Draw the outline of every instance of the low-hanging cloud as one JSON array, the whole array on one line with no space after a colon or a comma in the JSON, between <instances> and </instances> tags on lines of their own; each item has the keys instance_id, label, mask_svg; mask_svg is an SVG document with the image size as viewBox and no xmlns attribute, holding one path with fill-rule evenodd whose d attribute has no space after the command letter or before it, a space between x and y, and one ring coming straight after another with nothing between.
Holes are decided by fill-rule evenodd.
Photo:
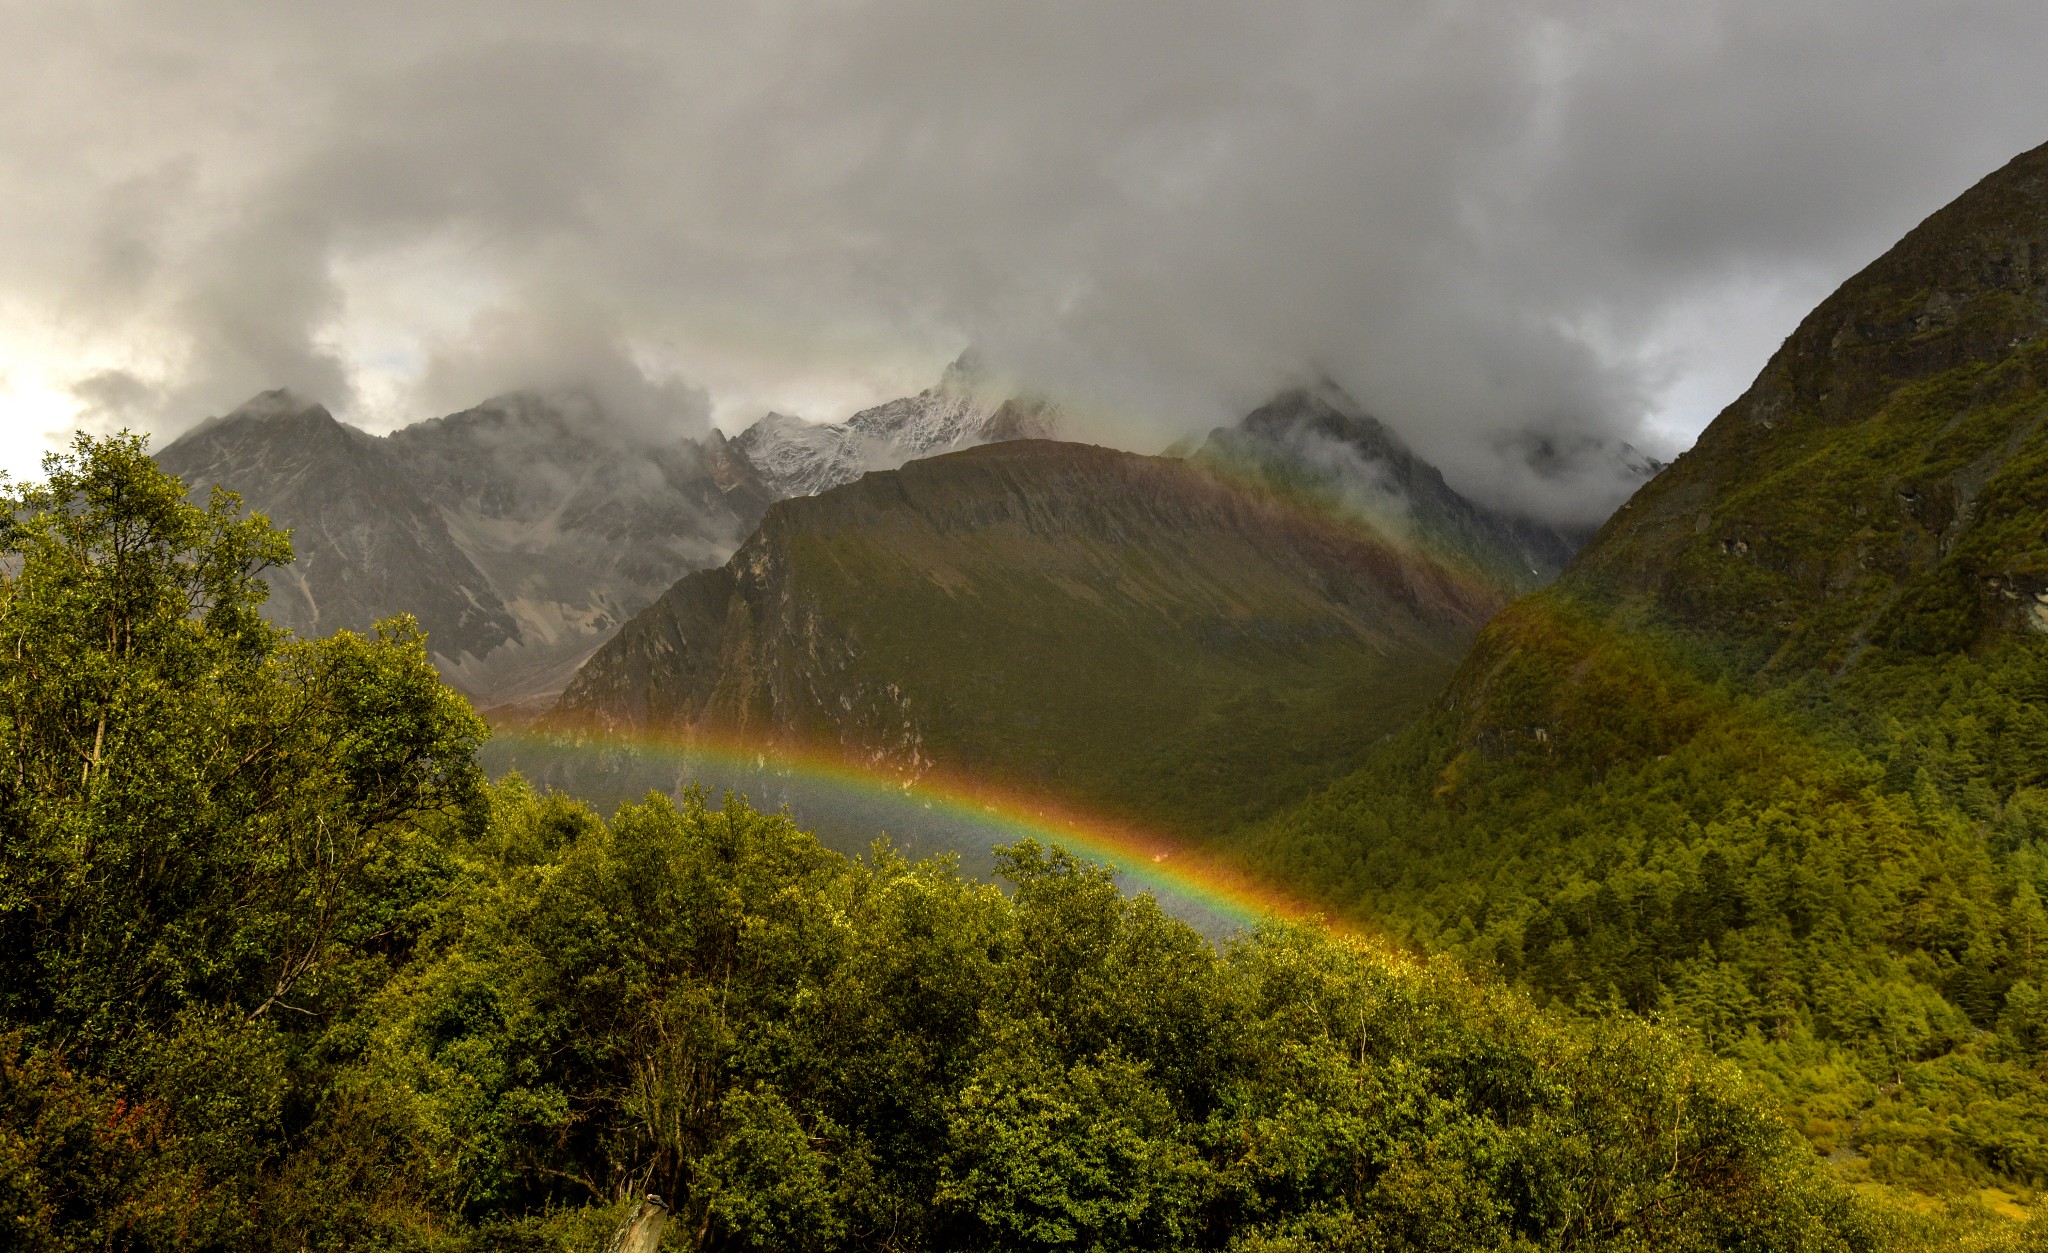
<instances>
[{"instance_id":1,"label":"low-hanging cloud","mask_svg":"<svg viewBox=\"0 0 2048 1253\"><path fill-rule=\"evenodd\" d=\"M2015 152L2048 139L2048 101L2034 84L2048 26L2037 0L1671 0L1542 0L1509 6L1465 0L1195 0L566 5L531 3L311 6L115 0L99 6L12 6L0 16L12 87L0 105L0 351L60 371L81 419L174 431L266 387L288 386L372 426L429 416L520 386L581 387L643 431L703 429L708 398L724 415L870 399L928 376L962 344L1067 406L1076 435L1147 449L1235 417L1280 384L1325 374L1343 384L1469 491L1542 515L1583 519L1612 505L1614 489L1531 461L1528 452L1629 440L1664 455L1732 396L1808 305L1915 222Z\"/></svg>"}]
</instances>

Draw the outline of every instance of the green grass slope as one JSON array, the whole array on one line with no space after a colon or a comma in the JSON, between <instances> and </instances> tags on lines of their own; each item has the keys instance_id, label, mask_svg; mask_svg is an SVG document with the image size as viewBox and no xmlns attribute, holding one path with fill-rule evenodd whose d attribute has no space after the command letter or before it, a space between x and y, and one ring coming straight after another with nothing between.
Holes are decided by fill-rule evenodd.
<instances>
[{"instance_id":1,"label":"green grass slope","mask_svg":"<svg viewBox=\"0 0 2048 1253\"><path fill-rule=\"evenodd\" d=\"M2048 708L2048 148L2023 155L1933 217L1821 305L1691 451L1634 497L1554 587L1518 602L1488 626L1441 702L1358 773L1265 828L1258 843L1264 864L1425 943L1468 955L1568 1006L1656 1014L1689 1025L1776 1085L1814 1143L1854 1177L2011 1203L2048 1183Z\"/></svg>"},{"instance_id":2,"label":"green grass slope","mask_svg":"<svg viewBox=\"0 0 2048 1253\"><path fill-rule=\"evenodd\" d=\"M1188 463L1073 444L1021 440L918 462L815 497L780 503L726 569L688 577L587 664L557 710L563 722L805 744L908 777L933 769L1008 782L1192 833L1220 833L1355 768L1366 747L1419 711L1445 680L1479 626L1506 598L1472 571L1402 549L1371 530L1234 486Z\"/></svg>"}]
</instances>

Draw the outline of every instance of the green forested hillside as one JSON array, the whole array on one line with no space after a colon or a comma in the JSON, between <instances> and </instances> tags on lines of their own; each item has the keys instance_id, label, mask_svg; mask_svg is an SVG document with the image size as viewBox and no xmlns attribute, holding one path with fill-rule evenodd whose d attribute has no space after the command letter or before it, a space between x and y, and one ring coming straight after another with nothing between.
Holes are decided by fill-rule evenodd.
<instances>
[{"instance_id":1,"label":"green forested hillside","mask_svg":"<svg viewBox=\"0 0 2048 1253\"><path fill-rule=\"evenodd\" d=\"M287 555L282 539L220 497L203 513L126 438L80 442L43 485L11 496L0 576L0 962L0 1245L37 1249L598 1249L630 1197L657 1191L674 1211L664 1247L727 1249L1868 1249L1914 1236L1843 1193L1740 1075L1659 1028L1625 1021L1573 1023L1458 975L1304 929L1262 931L1220 954L1146 900L1122 899L1106 872L1027 844L1009 854L1010 894L886 851L856 862L825 851L783 817L655 797L606 823L568 799L477 780L471 756L482 727L437 680L409 627L303 643L278 636L253 614L257 567Z\"/></svg>"},{"instance_id":2,"label":"green forested hillside","mask_svg":"<svg viewBox=\"0 0 2048 1253\"><path fill-rule=\"evenodd\" d=\"M2023 155L1926 223L1819 307L1693 449L1625 506L1556 586L1512 606L1486 630L1438 708L1353 777L1263 832L1265 862L1432 946L1467 955L1561 1004L1591 1013L1626 1010L1688 1025L1780 1090L1818 1148L1854 1177L1949 1193L1991 1186L2026 1201L2048 1181L2048 635L2048 148Z\"/></svg>"},{"instance_id":3,"label":"green forested hillside","mask_svg":"<svg viewBox=\"0 0 2048 1253\"><path fill-rule=\"evenodd\" d=\"M689 574L592 657L563 695L553 722L566 730L659 734L802 747L910 780L934 770L1035 791L1178 832L1214 836L1271 813L1355 767L1368 745L1424 707L1508 592L1467 556L1424 553L1391 532L1234 485L1183 461L1053 441L1023 439L912 462L815 496L779 502L725 568Z\"/></svg>"}]
</instances>

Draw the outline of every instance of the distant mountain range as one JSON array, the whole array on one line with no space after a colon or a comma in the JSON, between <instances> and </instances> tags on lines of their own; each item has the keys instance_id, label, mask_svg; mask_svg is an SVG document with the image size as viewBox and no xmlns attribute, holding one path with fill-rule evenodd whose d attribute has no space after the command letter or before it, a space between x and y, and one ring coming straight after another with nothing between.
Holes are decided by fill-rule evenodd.
<instances>
[{"instance_id":1,"label":"distant mountain range","mask_svg":"<svg viewBox=\"0 0 2048 1253\"><path fill-rule=\"evenodd\" d=\"M292 533L298 561L270 574L272 619L305 635L360 628L397 611L417 616L443 674L485 709L584 730L644 730L817 747L908 778L936 770L980 772L1194 830L1222 830L1355 766L1365 747L1418 712L1495 609L1555 576L1584 535L1491 511L1464 497L1333 384L1287 390L1183 459L1149 457L1051 440L1058 418L1047 403L995 393L967 355L932 388L826 426L771 413L738 436L648 440L576 393L514 394L377 438L286 392L270 392L174 441L158 458L197 491L221 482ZM1280 767L1266 741L1288 741Z\"/></svg>"},{"instance_id":2,"label":"distant mountain range","mask_svg":"<svg viewBox=\"0 0 2048 1253\"><path fill-rule=\"evenodd\" d=\"M347 426L313 402L275 390L194 429L159 452L159 461L198 491L223 483L293 534L297 561L271 574L270 618L304 635L365 628L381 617L405 611L420 619L442 672L482 707L531 715L548 709L592 651L685 574L718 566L741 545L773 502L825 493L916 459L992 443L1055 436L1058 413L1044 401L998 393L967 353L932 388L825 425L771 413L739 435L654 440L613 420L578 392L516 393L378 437ZM1279 495L1405 549L1414 548L1500 592L1522 591L1549 580L1584 536L1491 512L1466 500L1337 389L1328 385L1286 392L1233 428L1217 430L1194 457L1205 470L1251 491Z\"/></svg>"},{"instance_id":3,"label":"distant mountain range","mask_svg":"<svg viewBox=\"0 0 2048 1253\"><path fill-rule=\"evenodd\" d=\"M270 618L304 635L365 628L382 616L409 611L424 625L437 661L450 680L484 707L544 709L594 648L686 571L718 565L741 543L773 500L820 491L907 459L989 441L1051 432L1053 416L1045 405L993 396L965 357L933 389L856 414L842 425L814 425L771 414L741 435L653 441L612 421L588 398L576 393L514 394L377 437L340 423L319 405L281 391L269 392L185 434L158 453L159 462L200 492L221 483L292 533L298 561L270 574Z\"/></svg>"}]
</instances>

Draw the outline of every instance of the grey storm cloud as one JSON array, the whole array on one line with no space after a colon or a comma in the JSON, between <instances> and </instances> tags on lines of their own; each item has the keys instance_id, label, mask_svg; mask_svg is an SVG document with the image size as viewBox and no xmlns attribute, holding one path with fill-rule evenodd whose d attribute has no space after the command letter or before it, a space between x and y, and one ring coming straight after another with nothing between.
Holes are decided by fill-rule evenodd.
<instances>
[{"instance_id":1,"label":"grey storm cloud","mask_svg":"<svg viewBox=\"0 0 2048 1253\"><path fill-rule=\"evenodd\" d=\"M1735 394L1806 308L1922 217L2015 153L2048 139L2048 95L2037 87L2048 27L2040 0L1447 0L1004 2L255 4L109 0L97 4L0 6L10 83L0 95L0 309L76 346L80 419L175 430L264 388L286 385L374 423L427 416L518 386L579 386L637 426L700 430L719 404L784 397L797 379L870 399L972 343L1007 375L1064 402L1080 436L1145 449L1231 419L1279 385L1322 374L1342 383L1466 489L1543 515L1588 518L1613 505L1613 490L1529 461L1526 450L1628 440L1666 455Z\"/></svg>"}]
</instances>

